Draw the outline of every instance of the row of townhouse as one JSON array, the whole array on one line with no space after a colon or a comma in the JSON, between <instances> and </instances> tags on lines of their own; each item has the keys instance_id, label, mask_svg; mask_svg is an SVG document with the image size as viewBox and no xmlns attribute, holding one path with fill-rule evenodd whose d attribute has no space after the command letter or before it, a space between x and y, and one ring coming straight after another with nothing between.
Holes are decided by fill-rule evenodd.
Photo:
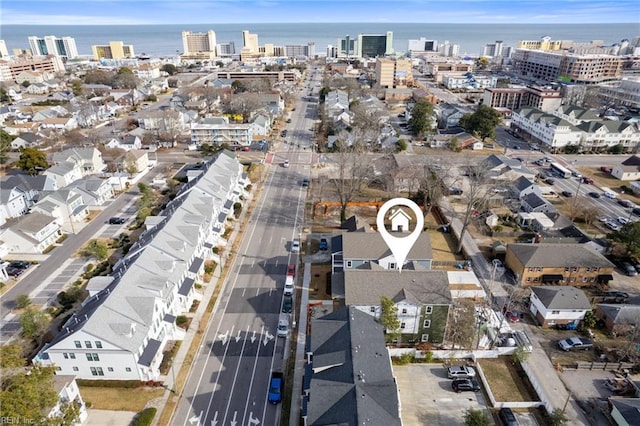
<instances>
[{"instance_id":1,"label":"row of townhouse","mask_svg":"<svg viewBox=\"0 0 640 426\"><path fill-rule=\"evenodd\" d=\"M148 229L131 249L126 257L116 265L110 277L99 277L98 289L93 282L91 294L83 303L82 308L65 323L59 334L40 351L34 361L55 365L60 374L72 374L84 379L157 380L164 346L170 340L178 340L184 338L184 332L175 325L176 317L189 310L194 300L201 297L194 285L203 280L204 262L215 257L212 248L223 243L224 225L234 203L240 202L249 181L240 164L231 152L223 152L213 161L206 163L200 176L186 184L176 198L165 208L160 217L147 219Z\"/></svg>"},{"instance_id":2,"label":"row of townhouse","mask_svg":"<svg viewBox=\"0 0 640 426\"><path fill-rule=\"evenodd\" d=\"M627 153L636 149L640 144L640 132L636 123L603 119L594 111L570 105L561 107L550 113L546 113L536 108L526 107L514 112L511 119L511 125L532 142L540 143L549 150L556 150L568 146L578 146L581 152L596 151L603 151L620 144Z\"/></svg>"},{"instance_id":3,"label":"row of townhouse","mask_svg":"<svg viewBox=\"0 0 640 426\"><path fill-rule=\"evenodd\" d=\"M270 114L255 114L249 123L231 123L227 117L216 117L204 118L197 122L191 124L191 145L197 147L206 144L213 145L225 144L236 147L250 146L254 141L259 140L266 139L271 132L273 121Z\"/></svg>"}]
</instances>

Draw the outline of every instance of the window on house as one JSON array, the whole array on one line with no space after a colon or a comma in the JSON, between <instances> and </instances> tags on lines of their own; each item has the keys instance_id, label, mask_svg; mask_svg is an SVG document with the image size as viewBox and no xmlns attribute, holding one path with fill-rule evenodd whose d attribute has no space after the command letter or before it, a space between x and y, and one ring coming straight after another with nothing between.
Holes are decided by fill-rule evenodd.
<instances>
[{"instance_id":1,"label":"window on house","mask_svg":"<svg viewBox=\"0 0 640 426\"><path fill-rule=\"evenodd\" d=\"M392 262L389 265L389 269L396 269L396 264Z\"/></svg>"},{"instance_id":2,"label":"window on house","mask_svg":"<svg viewBox=\"0 0 640 426\"><path fill-rule=\"evenodd\" d=\"M595 277L591 277L589 281L590 282L592 283L595 282Z\"/></svg>"},{"instance_id":3,"label":"window on house","mask_svg":"<svg viewBox=\"0 0 640 426\"><path fill-rule=\"evenodd\" d=\"M97 375L100 376L104 376L103 369L100 367L96 367Z\"/></svg>"},{"instance_id":4,"label":"window on house","mask_svg":"<svg viewBox=\"0 0 640 426\"><path fill-rule=\"evenodd\" d=\"M91 374L94 376L98 376L97 369L96 367L90 367Z\"/></svg>"},{"instance_id":5,"label":"window on house","mask_svg":"<svg viewBox=\"0 0 640 426\"><path fill-rule=\"evenodd\" d=\"M90 341L85 341L85 344L86 348L92 348L92 345Z\"/></svg>"},{"instance_id":6,"label":"window on house","mask_svg":"<svg viewBox=\"0 0 640 426\"><path fill-rule=\"evenodd\" d=\"M78 348L82 348L81 343L80 341L74 341L75 347Z\"/></svg>"},{"instance_id":7,"label":"window on house","mask_svg":"<svg viewBox=\"0 0 640 426\"><path fill-rule=\"evenodd\" d=\"M401 322L400 328L403 329L405 328L406 324L405 322Z\"/></svg>"},{"instance_id":8,"label":"window on house","mask_svg":"<svg viewBox=\"0 0 640 426\"><path fill-rule=\"evenodd\" d=\"M573 267L572 270L574 272L576 272L580 269L577 267Z\"/></svg>"},{"instance_id":9,"label":"window on house","mask_svg":"<svg viewBox=\"0 0 640 426\"><path fill-rule=\"evenodd\" d=\"M430 328L430 320L424 320L423 324L423 328Z\"/></svg>"},{"instance_id":10,"label":"window on house","mask_svg":"<svg viewBox=\"0 0 640 426\"><path fill-rule=\"evenodd\" d=\"M371 313L375 313L376 309L375 307L370 307L370 311Z\"/></svg>"},{"instance_id":11,"label":"window on house","mask_svg":"<svg viewBox=\"0 0 640 426\"><path fill-rule=\"evenodd\" d=\"M539 282L540 281L540 277L535 277L534 280L534 282Z\"/></svg>"},{"instance_id":12,"label":"window on house","mask_svg":"<svg viewBox=\"0 0 640 426\"><path fill-rule=\"evenodd\" d=\"M86 353L87 360L90 361L99 361L99 357L97 353Z\"/></svg>"},{"instance_id":13,"label":"window on house","mask_svg":"<svg viewBox=\"0 0 640 426\"><path fill-rule=\"evenodd\" d=\"M96 348L102 348L102 344L101 341L95 341L95 344Z\"/></svg>"},{"instance_id":14,"label":"window on house","mask_svg":"<svg viewBox=\"0 0 640 426\"><path fill-rule=\"evenodd\" d=\"M63 355L64 359L68 359L68 354L67 353L63 353Z\"/></svg>"},{"instance_id":15,"label":"window on house","mask_svg":"<svg viewBox=\"0 0 640 426\"><path fill-rule=\"evenodd\" d=\"M131 372L131 368L127 367L125 369L126 372Z\"/></svg>"},{"instance_id":16,"label":"window on house","mask_svg":"<svg viewBox=\"0 0 640 426\"><path fill-rule=\"evenodd\" d=\"M406 314L407 313L407 309L405 308L402 309L402 314Z\"/></svg>"},{"instance_id":17,"label":"window on house","mask_svg":"<svg viewBox=\"0 0 640 426\"><path fill-rule=\"evenodd\" d=\"M429 334L422 334L421 337L421 342L428 342L429 336Z\"/></svg>"},{"instance_id":18,"label":"window on house","mask_svg":"<svg viewBox=\"0 0 640 426\"><path fill-rule=\"evenodd\" d=\"M554 315L556 315L560 313L561 312L557 310L553 310L551 313Z\"/></svg>"},{"instance_id":19,"label":"window on house","mask_svg":"<svg viewBox=\"0 0 640 426\"><path fill-rule=\"evenodd\" d=\"M531 282L531 277L527 277L527 281L526 279L527 282Z\"/></svg>"},{"instance_id":20,"label":"window on house","mask_svg":"<svg viewBox=\"0 0 640 426\"><path fill-rule=\"evenodd\" d=\"M109 367L107 368L108 372L112 372L115 370L111 367Z\"/></svg>"},{"instance_id":21,"label":"window on house","mask_svg":"<svg viewBox=\"0 0 640 426\"><path fill-rule=\"evenodd\" d=\"M427 307L426 305L425 313L427 314L431 314L433 310L433 306L432 305L428 305Z\"/></svg>"},{"instance_id":22,"label":"window on house","mask_svg":"<svg viewBox=\"0 0 640 426\"><path fill-rule=\"evenodd\" d=\"M80 370L79 369L77 366L73 366L72 369L72 370L76 372Z\"/></svg>"},{"instance_id":23,"label":"window on house","mask_svg":"<svg viewBox=\"0 0 640 426\"><path fill-rule=\"evenodd\" d=\"M585 270L585 272L590 272L590 267L586 267Z\"/></svg>"},{"instance_id":24,"label":"window on house","mask_svg":"<svg viewBox=\"0 0 640 426\"><path fill-rule=\"evenodd\" d=\"M69 353L70 360L71 359L76 359L75 353Z\"/></svg>"},{"instance_id":25,"label":"window on house","mask_svg":"<svg viewBox=\"0 0 640 426\"><path fill-rule=\"evenodd\" d=\"M352 261L348 260L350 261L346 261L346 266L347 268L351 268L352 266Z\"/></svg>"},{"instance_id":26,"label":"window on house","mask_svg":"<svg viewBox=\"0 0 640 426\"><path fill-rule=\"evenodd\" d=\"M536 270L538 272L542 272L542 267L537 267Z\"/></svg>"},{"instance_id":27,"label":"window on house","mask_svg":"<svg viewBox=\"0 0 640 426\"><path fill-rule=\"evenodd\" d=\"M528 270L529 272L533 272L534 270L534 268L533 267L529 267Z\"/></svg>"},{"instance_id":28,"label":"window on house","mask_svg":"<svg viewBox=\"0 0 640 426\"><path fill-rule=\"evenodd\" d=\"M565 267L564 270L565 272L569 272L570 268L569 267Z\"/></svg>"}]
</instances>

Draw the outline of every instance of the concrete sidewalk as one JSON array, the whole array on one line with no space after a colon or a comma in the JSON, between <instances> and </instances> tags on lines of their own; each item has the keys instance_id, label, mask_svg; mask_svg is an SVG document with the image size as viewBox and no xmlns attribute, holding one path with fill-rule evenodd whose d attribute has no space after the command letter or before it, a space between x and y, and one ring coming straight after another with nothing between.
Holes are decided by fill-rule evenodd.
<instances>
[{"instance_id":1,"label":"concrete sidewalk","mask_svg":"<svg viewBox=\"0 0 640 426\"><path fill-rule=\"evenodd\" d=\"M309 287L311 279L311 262L305 262L303 281L300 306L300 315L298 323L298 331L295 360L295 363L290 412L290 418L289 422L290 426L297 426L299 422L302 405L302 394L298 392L302 390L305 364L305 351L307 335L306 332L308 317Z\"/></svg>"}]
</instances>

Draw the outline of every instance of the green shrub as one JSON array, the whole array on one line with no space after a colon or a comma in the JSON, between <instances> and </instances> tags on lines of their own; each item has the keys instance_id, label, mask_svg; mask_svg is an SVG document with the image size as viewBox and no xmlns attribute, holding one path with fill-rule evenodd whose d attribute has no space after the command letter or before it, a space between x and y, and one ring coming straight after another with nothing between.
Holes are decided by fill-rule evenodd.
<instances>
[{"instance_id":1,"label":"green shrub","mask_svg":"<svg viewBox=\"0 0 640 426\"><path fill-rule=\"evenodd\" d=\"M135 419L133 423L134 426L150 426L152 423L157 411L156 407L151 407L145 409L138 414Z\"/></svg>"},{"instance_id":2,"label":"green shrub","mask_svg":"<svg viewBox=\"0 0 640 426\"><path fill-rule=\"evenodd\" d=\"M176 319L176 325L181 326L185 324L188 320L186 316L184 315L179 315Z\"/></svg>"},{"instance_id":3,"label":"green shrub","mask_svg":"<svg viewBox=\"0 0 640 426\"><path fill-rule=\"evenodd\" d=\"M19 309L23 309L31 305L32 301L31 300L27 294L21 294L16 297L16 307Z\"/></svg>"},{"instance_id":4,"label":"green shrub","mask_svg":"<svg viewBox=\"0 0 640 426\"><path fill-rule=\"evenodd\" d=\"M78 386L91 387L98 387L121 388L135 388L142 387L145 383L138 380L98 380L76 379Z\"/></svg>"}]
</instances>

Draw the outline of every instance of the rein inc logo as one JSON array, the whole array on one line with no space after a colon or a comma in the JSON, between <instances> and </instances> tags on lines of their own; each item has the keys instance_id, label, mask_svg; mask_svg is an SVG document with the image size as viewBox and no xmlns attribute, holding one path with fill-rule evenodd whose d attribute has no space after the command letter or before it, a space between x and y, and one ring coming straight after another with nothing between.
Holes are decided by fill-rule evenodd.
<instances>
[{"instance_id":1,"label":"rein inc logo","mask_svg":"<svg viewBox=\"0 0 640 426\"><path fill-rule=\"evenodd\" d=\"M377 215L376 222L378 231L392 253L397 263L398 269L400 273L404 263L411 249L424 229L424 216L419 206L414 202L405 198L394 198L384 203L381 207ZM399 233L408 232L412 218L415 223L413 230L410 234L400 237L392 235L386 228L385 223L388 219L391 223L391 231ZM413 217L409 214L404 209L398 206L407 207L413 213ZM387 219L387 212L391 212Z\"/></svg>"},{"instance_id":2,"label":"rein inc logo","mask_svg":"<svg viewBox=\"0 0 640 426\"><path fill-rule=\"evenodd\" d=\"M36 420L31 418L16 416L17 417L9 416L0 416L0 425L20 425L33 424L37 424Z\"/></svg>"}]
</instances>

